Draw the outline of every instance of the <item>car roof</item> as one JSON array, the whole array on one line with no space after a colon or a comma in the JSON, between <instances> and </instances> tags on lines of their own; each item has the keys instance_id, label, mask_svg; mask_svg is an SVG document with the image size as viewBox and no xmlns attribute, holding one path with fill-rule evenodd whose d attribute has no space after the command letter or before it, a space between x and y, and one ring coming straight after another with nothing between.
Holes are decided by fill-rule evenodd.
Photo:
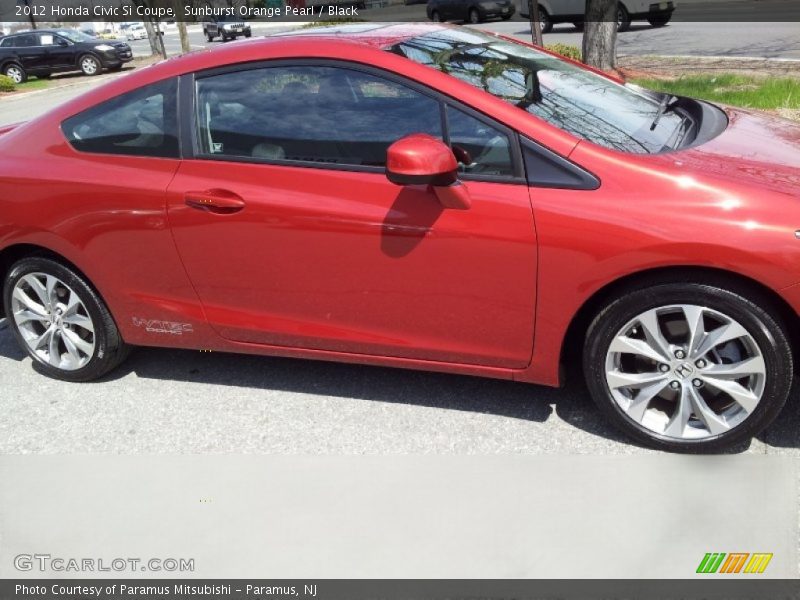
<instances>
[{"instance_id":1,"label":"car roof","mask_svg":"<svg viewBox=\"0 0 800 600\"><path fill-rule=\"evenodd\" d=\"M385 48L409 39L452 28L452 25L433 23L397 22L399 23L353 23L342 25L313 27L304 29L300 29L271 35L270 38L294 38L309 37L326 39L330 41L346 41L370 46L378 48Z\"/></svg>"}]
</instances>

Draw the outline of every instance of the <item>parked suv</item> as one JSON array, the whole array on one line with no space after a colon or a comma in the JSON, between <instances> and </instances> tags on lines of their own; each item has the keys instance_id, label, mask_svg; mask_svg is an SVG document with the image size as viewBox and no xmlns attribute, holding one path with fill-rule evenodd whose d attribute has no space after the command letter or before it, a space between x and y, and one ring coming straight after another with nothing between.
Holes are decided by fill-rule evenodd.
<instances>
[{"instance_id":1,"label":"parked suv","mask_svg":"<svg viewBox=\"0 0 800 600\"><path fill-rule=\"evenodd\" d=\"M19 84L26 81L29 75L40 77L47 77L56 72L81 71L86 75L97 75L104 69L118 69L133 58L130 46L126 43L113 40L102 40L76 30L62 29L48 29L17 33L0 39L0 72Z\"/></svg>"},{"instance_id":2,"label":"parked suv","mask_svg":"<svg viewBox=\"0 0 800 600\"><path fill-rule=\"evenodd\" d=\"M618 31L626 31L633 20L646 20L654 27L662 27L669 22L677 4L674 0L660 2L649 0L619 0L617 16ZM571 23L578 29L582 31L586 4L585 0L538 0L540 20L543 34L551 31L554 24L563 23ZM520 17L530 19L530 0L520 0Z\"/></svg>"},{"instance_id":3,"label":"parked suv","mask_svg":"<svg viewBox=\"0 0 800 600\"><path fill-rule=\"evenodd\" d=\"M234 17L222 17L214 21L208 21L203 23L203 31L208 41L211 42L219 35L224 43L230 39L234 39L239 36L243 36L247 38L251 37L251 27L243 21Z\"/></svg>"}]
</instances>

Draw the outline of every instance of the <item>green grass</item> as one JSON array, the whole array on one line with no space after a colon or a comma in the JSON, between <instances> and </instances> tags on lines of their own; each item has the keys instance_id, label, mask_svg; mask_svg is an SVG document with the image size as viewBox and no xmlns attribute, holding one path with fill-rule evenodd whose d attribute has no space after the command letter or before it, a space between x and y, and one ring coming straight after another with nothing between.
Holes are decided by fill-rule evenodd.
<instances>
[{"instance_id":1,"label":"green grass","mask_svg":"<svg viewBox=\"0 0 800 600\"><path fill-rule=\"evenodd\" d=\"M771 77L764 78L731 74L720 74L718 75L691 75L669 80L649 79L634 79L633 83L653 90L717 102L734 106L759 109L800 108L800 79Z\"/></svg>"},{"instance_id":2,"label":"green grass","mask_svg":"<svg viewBox=\"0 0 800 600\"><path fill-rule=\"evenodd\" d=\"M46 88L50 85L48 79L41 79L33 77L26 82L15 86L15 92L22 92L29 91Z\"/></svg>"}]
</instances>

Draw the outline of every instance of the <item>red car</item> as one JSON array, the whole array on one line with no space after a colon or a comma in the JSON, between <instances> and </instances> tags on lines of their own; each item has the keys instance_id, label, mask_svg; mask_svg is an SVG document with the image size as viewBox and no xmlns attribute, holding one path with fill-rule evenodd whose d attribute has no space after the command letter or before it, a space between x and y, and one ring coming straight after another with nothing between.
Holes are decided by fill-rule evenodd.
<instances>
[{"instance_id":1,"label":"red car","mask_svg":"<svg viewBox=\"0 0 800 600\"><path fill-rule=\"evenodd\" d=\"M384 25L373 22L241 42L192 54L123 76L0 136L0 273L4 281L3 302L11 331L44 374L70 381L95 380L121 363L130 346L160 346L323 359L469 374L556 386L564 380L564 369L581 361L590 392L604 412L635 439L663 449L682 451L716 450L751 437L772 421L784 405L794 373L800 282L800 131L787 121L634 88L534 47L477 31L434 24Z\"/></svg>"}]
</instances>

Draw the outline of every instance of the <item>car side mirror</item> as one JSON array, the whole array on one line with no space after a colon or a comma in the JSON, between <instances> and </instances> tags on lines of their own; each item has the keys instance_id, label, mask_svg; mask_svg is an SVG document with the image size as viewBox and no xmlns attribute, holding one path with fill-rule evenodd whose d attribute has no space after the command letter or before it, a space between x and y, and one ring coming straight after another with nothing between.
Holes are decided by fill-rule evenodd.
<instances>
[{"instance_id":1,"label":"car side mirror","mask_svg":"<svg viewBox=\"0 0 800 600\"><path fill-rule=\"evenodd\" d=\"M452 150L440 140L427 134L412 134L394 142L387 150L386 175L389 181L397 185L429 185L444 208L460 209L464 210L470 208L471 202L468 190L458 179L458 163Z\"/></svg>"},{"instance_id":2,"label":"car side mirror","mask_svg":"<svg viewBox=\"0 0 800 600\"><path fill-rule=\"evenodd\" d=\"M69 45L66 39L58 38L56 42L58 46L65 47Z\"/></svg>"}]
</instances>

